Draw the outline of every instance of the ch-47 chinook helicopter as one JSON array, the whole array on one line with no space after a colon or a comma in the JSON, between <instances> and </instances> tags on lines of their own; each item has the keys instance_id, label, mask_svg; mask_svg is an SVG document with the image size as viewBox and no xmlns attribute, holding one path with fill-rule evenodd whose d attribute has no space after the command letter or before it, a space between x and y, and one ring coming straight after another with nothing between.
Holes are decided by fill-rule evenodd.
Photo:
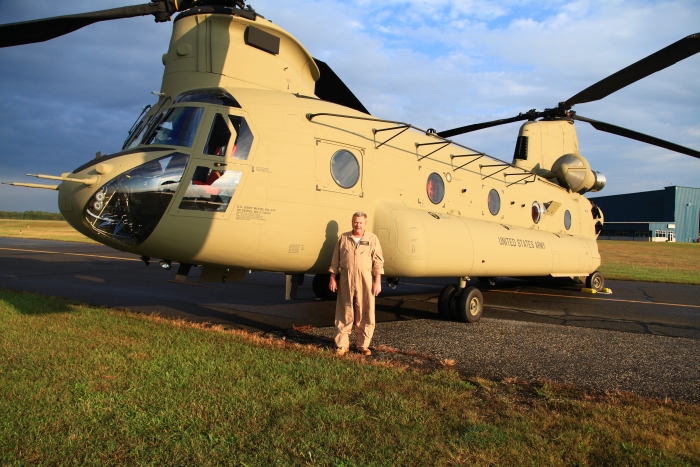
<instances>
[{"instance_id":1,"label":"ch-47 chinook helicopter","mask_svg":"<svg viewBox=\"0 0 700 467\"><path fill-rule=\"evenodd\" d=\"M0 26L0 46L4 47L49 40L95 22L151 14L161 23L175 15L159 99L132 128L121 152L96 158L61 176L35 175L62 182L57 186L20 183L14 185L57 190L60 212L75 229L106 246L141 256L147 264L154 257L167 269L173 261L179 263L178 277L184 281L192 265L203 266L200 281L242 280L247 270L283 271L294 285L307 273L315 274L314 293L327 295L327 271L339 230L356 210L369 213L368 229L378 235L384 251L386 276L392 286L402 277L456 277L458 282L443 289L437 302L440 316L474 322L480 319L484 301L477 287L467 287L468 277L585 277L588 287L600 290L604 285L596 239L603 226L603 213L582 195L603 188L606 178L592 170L580 152L573 121L586 121L598 129L700 158L700 152L643 134L576 115L570 108L578 104L597 100L700 51L700 34L690 35L595 84L553 108L441 132L373 117L327 65L313 58L294 37L238 0L156 0L147 4ZM523 120L512 164L446 139L460 133Z\"/></svg>"}]
</instances>

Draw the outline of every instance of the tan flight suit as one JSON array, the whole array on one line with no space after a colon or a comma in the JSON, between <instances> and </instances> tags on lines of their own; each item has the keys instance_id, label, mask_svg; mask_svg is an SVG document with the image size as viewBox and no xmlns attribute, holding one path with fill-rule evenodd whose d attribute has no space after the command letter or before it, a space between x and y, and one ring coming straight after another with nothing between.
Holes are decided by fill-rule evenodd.
<instances>
[{"instance_id":1,"label":"tan flight suit","mask_svg":"<svg viewBox=\"0 0 700 467\"><path fill-rule=\"evenodd\" d=\"M338 287L338 293L335 318L335 343L338 348L349 349L349 336L354 320L357 336L357 347L368 348L375 328L375 297L372 293L373 276L384 274L383 266L384 260L378 237L372 233L365 231L358 244L352 237L352 232L343 233L336 244L331 265L329 271L333 274L340 274L340 279L337 283Z\"/></svg>"}]
</instances>

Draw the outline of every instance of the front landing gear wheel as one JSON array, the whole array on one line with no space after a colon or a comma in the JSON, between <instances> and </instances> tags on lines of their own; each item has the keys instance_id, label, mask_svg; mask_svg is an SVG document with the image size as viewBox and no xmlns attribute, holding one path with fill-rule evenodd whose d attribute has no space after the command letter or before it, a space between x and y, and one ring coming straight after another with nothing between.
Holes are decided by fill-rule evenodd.
<instances>
[{"instance_id":1,"label":"front landing gear wheel","mask_svg":"<svg viewBox=\"0 0 700 467\"><path fill-rule=\"evenodd\" d=\"M591 275L587 276L586 281L586 287L593 289L597 292L600 292L604 287L605 282L604 277L599 271L594 271Z\"/></svg>"},{"instance_id":2,"label":"front landing gear wheel","mask_svg":"<svg viewBox=\"0 0 700 467\"><path fill-rule=\"evenodd\" d=\"M447 320L453 319L453 302L455 297L456 289L455 285L446 285L442 290L439 296L438 301L438 311L440 318Z\"/></svg>"},{"instance_id":3,"label":"front landing gear wheel","mask_svg":"<svg viewBox=\"0 0 700 467\"><path fill-rule=\"evenodd\" d=\"M479 321L483 312L483 297L480 291L474 287L468 287L461 291L461 292L456 299L455 308L456 314L460 321L472 323Z\"/></svg>"},{"instance_id":4,"label":"front landing gear wheel","mask_svg":"<svg viewBox=\"0 0 700 467\"><path fill-rule=\"evenodd\" d=\"M336 300L337 296L337 293L331 292L329 288L330 274L315 274L312 284L312 288L314 293L318 298L328 300Z\"/></svg>"}]
</instances>

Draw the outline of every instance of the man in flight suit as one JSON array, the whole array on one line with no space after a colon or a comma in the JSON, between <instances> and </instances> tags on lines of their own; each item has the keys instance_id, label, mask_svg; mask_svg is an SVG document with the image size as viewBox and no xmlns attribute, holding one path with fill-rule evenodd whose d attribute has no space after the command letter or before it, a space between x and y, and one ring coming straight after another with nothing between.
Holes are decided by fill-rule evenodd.
<instances>
[{"instance_id":1,"label":"man in flight suit","mask_svg":"<svg viewBox=\"0 0 700 467\"><path fill-rule=\"evenodd\" d=\"M349 336L354 321L356 327L358 352L367 356L372 355L369 346L375 327L375 298L381 291L381 276L384 272L383 267L384 259L379 241L375 234L365 231L367 216L364 212L356 212L352 218L353 231L343 233L336 244L330 269L331 275L329 287L332 292L338 291L335 318L335 342L338 356L347 353L349 346ZM340 274L339 284L335 279L338 273Z\"/></svg>"}]
</instances>

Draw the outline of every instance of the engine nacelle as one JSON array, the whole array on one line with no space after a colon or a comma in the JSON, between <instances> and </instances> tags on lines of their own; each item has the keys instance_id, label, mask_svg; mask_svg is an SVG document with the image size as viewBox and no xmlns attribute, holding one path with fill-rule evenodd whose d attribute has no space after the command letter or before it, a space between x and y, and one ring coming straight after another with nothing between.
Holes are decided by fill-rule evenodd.
<instances>
[{"instance_id":1,"label":"engine nacelle","mask_svg":"<svg viewBox=\"0 0 700 467\"><path fill-rule=\"evenodd\" d=\"M599 172L592 171L588 162L584 157L579 154L572 153L563 155L556 160L552 166L551 171L555 176L560 185L580 194L592 191L599 191L605 186L606 180L604 175Z\"/></svg>"},{"instance_id":2,"label":"engine nacelle","mask_svg":"<svg viewBox=\"0 0 700 467\"><path fill-rule=\"evenodd\" d=\"M605 187L606 183L606 178L604 174L600 172L596 171L592 171L595 177L595 182L593 186L587 191L592 192L597 192L601 190Z\"/></svg>"}]
</instances>

